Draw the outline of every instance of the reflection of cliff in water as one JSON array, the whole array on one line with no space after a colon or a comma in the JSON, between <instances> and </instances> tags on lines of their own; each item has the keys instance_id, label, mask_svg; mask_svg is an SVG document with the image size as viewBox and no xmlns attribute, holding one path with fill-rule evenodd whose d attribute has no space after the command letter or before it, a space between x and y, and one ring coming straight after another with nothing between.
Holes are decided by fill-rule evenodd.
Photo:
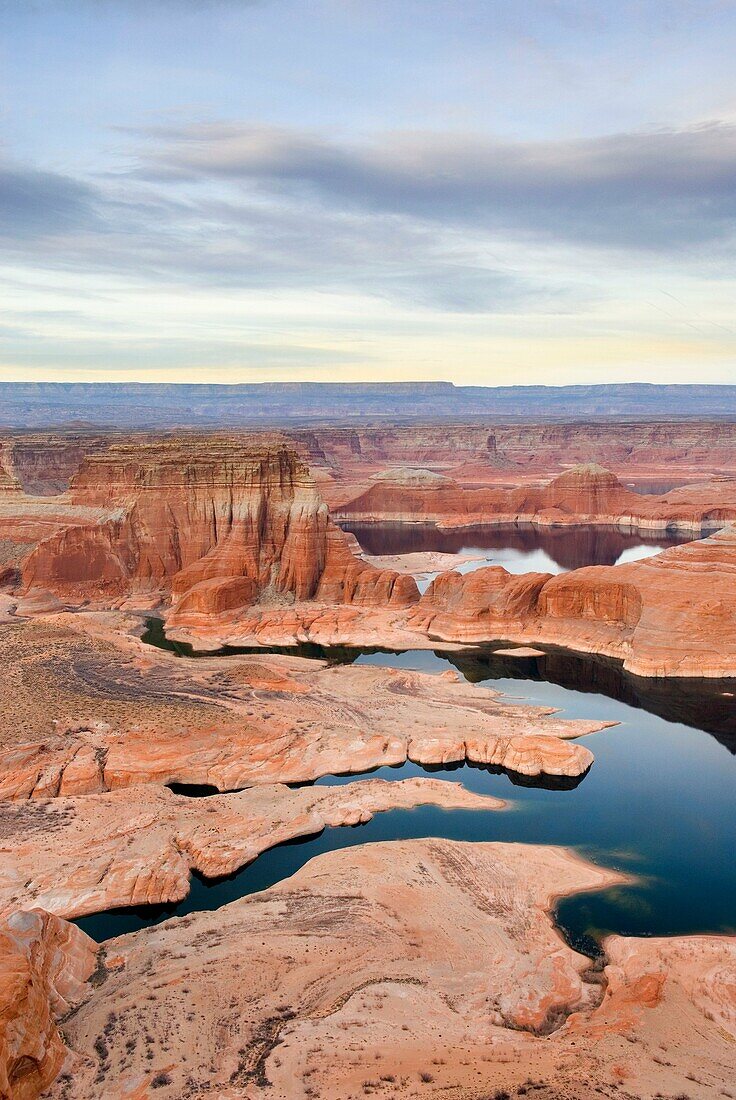
<instances>
[{"instance_id":1,"label":"reflection of cliff in water","mask_svg":"<svg viewBox=\"0 0 736 1100\"><path fill-rule=\"evenodd\" d=\"M590 655L578 655L562 650L549 650L540 658L516 658L496 655L486 649L476 651L446 652L442 653L469 682L502 679L547 681L574 691L604 695L657 715L667 721L680 723L709 732L732 753L736 753L736 681L671 677L663 679L633 676L624 670L621 663L612 659Z\"/></svg>"},{"instance_id":2,"label":"reflection of cliff in water","mask_svg":"<svg viewBox=\"0 0 736 1100\"><path fill-rule=\"evenodd\" d=\"M449 531L430 525L400 524L361 524L341 523L342 529L354 533L364 552L372 555L429 552L458 553L469 547L485 550L508 550L529 553L542 550L563 569L570 570L592 565L614 565L625 550L645 545L662 549L692 540L692 535L659 535L649 538L643 532L629 532L620 528L583 525L568 527L538 527L530 525L510 527L478 527Z\"/></svg>"}]
</instances>

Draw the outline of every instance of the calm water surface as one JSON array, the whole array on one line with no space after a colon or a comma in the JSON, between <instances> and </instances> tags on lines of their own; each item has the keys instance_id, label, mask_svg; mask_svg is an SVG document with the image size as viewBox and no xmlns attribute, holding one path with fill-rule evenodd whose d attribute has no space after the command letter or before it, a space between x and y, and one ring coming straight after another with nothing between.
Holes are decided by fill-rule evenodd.
<instances>
[{"instance_id":1,"label":"calm water surface","mask_svg":"<svg viewBox=\"0 0 736 1100\"><path fill-rule=\"evenodd\" d=\"M443 530L432 525L390 524L352 524L345 522L340 526L355 535L364 552L372 555L420 552L439 552L478 555L482 560L459 566L458 572L467 572L490 564L502 566L512 573L537 571L555 574L590 565L610 565L647 557L671 546L692 540L693 535L668 535L647 539L644 535L613 527L600 527L580 525L572 527L492 527L453 531Z\"/></svg>"},{"instance_id":2,"label":"calm water surface","mask_svg":"<svg viewBox=\"0 0 736 1100\"><path fill-rule=\"evenodd\" d=\"M394 653L341 650L331 654L336 660L424 669L433 673L456 667L466 679L506 692L510 699L559 707L566 716L619 721L620 725L583 739L597 758L590 772L570 789L547 789L494 769L464 766L425 770L414 764L376 770L372 775L392 780L427 774L512 801L511 812L444 810L432 807L390 811L357 828L329 828L316 837L280 845L228 879L209 881L194 876L190 895L177 906L110 912L80 919L77 923L98 940L155 923L172 915L213 908L269 886L294 873L316 854L373 841L434 836L477 841L515 841L569 845L590 859L637 876L635 884L567 899L558 906L557 919L568 941L594 954L597 938L608 930L631 936L736 931L736 878L734 874L736 757L736 682L650 681L628 677L617 663L552 651L538 659L497 658L487 649L446 656L428 651ZM317 785L339 785L361 777L328 777L319 780ZM147 640L171 647L153 622Z\"/></svg>"}]
</instances>

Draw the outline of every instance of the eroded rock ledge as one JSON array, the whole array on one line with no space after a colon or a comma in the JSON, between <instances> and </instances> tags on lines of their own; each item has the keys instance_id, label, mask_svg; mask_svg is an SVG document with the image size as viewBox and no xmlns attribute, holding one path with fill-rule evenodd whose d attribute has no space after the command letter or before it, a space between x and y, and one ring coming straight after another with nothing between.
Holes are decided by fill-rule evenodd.
<instances>
[{"instance_id":1,"label":"eroded rock ledge","mask_svg":"<svg viewBox=\"0 0 736 1100\"><path fill-rule=\"evenodd\" d=\"M460 785L421 777L398 781L370 780L332 787L311 787L293 790L283 785L270 785L208 798L189 798L155 786L132 787L109 794L12 804L4 809L0 855L0 917L36 906L67 919L120 907L180 902L188 895L192 869L211 879L232 874L257 858L264 851L292 839L317 834L327 827L352 826L368 822L376 812L432 804L449 808L500 810L506 805L501 799L474 794Z\"/></svg>"},{"instance_id":2,"label":"eroded rock ledge","mask_svg":"<svg viewBox=\"0 0 736 1100\"><path fill-rule=\"evenodd\" d=\"M358 773L385 764L469 761L498 765L526 775L581 776L594 758L586 747L568 740L605 727L610 723L560 719L551 708L508 704L497 692L450 677L366 666L330 667L321 662L278 656L182 660L143 644L138 637L123 631L140 627L138 620L115 613L46 616L0 629L0 687L7 702L0 714L0 798L21 799L92 794L145 782L210 784L222 790L282 782L310 781L328 773Z\"/></svg>"},{"instance_id":3,"label":"eroded rock ledge","mask_svg":"<svg viewBox=\"0 0 736 1100\"><path fill-rule=\"evenodd\" d=\"M390 1087L392 1096L443 1095L479 1098L534 1082L533 1095L588 1100L591 1095L649 1098L682 1094L703 1100L730 1088L736 1019L733 983L736 949L732 938L698 937L662 940L608 939L608 964L602 976L590 973L590 961L564 945L546 912L555 896L612 884L619 876L585 863L562 848L425 840L375 844L320 856L284 882L211 913L192 914L109 942L94 984L88 982L70 1015L50 997L46 1017L57 1015L68 1052L64 1070L48 1096L72 1100L105 1097L202 1097L341 1100ZM47 1078L59 1068L59 1048L48 1043ZM87 973L94 945L78 932L75 952L85 951ZM29 1026L23 997L13 1001L20 1026ZM26 954L25 967L48 970Z\"/></svg>"}]
</instances>

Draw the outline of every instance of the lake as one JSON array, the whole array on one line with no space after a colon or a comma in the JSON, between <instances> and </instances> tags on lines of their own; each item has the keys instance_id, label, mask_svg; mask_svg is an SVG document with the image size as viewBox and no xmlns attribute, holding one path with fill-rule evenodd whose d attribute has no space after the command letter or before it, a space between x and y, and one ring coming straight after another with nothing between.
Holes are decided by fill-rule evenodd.
<instances>
[{"instance_id":1,"label":"lake","mask_svg":"<svg viewBox=\"0 0 736 1100\"><path fill-rule=\"evenodd\" d=\"M616 527L581 525L570 527L539 527L531 526L474 528L462 530L443 530L433 525L395 524L353 524L344 521L339 526L355 535L364 553L372 555L436 552L477 555L483 559L460 566L458 572L466 572L488 565L501 565L511 573L538 572L560 573L590 565L612 565L653 555L669 547L693 540L693 535L658 535L652 538Z\"/></svg>"},{"instance_id":2,"label":"lake","mask_svg":"<svg viewBox=\"0 0 736 1100\"><path fill-rule=\"evenodd\" d=\"M505 692L511 700L557 706L565 716L617 721L621 724L583 739L596 756L592 769L569 789L545 787L495 769L465 766L426 769L414 764L374 770L373 776L392 780L427 774L512 801L511 812L445 810L430 806L378 814L367 825L327 829L319 835L278 846L226 880L208 881L194 875L190 895L178 905L103 913L82 918L76 922L98 941L174 916L217 907L281 881L319 853L373 841L433 836L476 841L517 841L568 845L590 859L637 876L631 885L565 899L556 909L556 918L567 941L593 955L601 934L611 931L626 935L662 935L736 931L736 879L733 868L736 833L733 798L736 781L736 684L731 681L658 681L629 677L617 662L550 649L542 658L499 658L486 648L445 655L430 651L390 652L327 651L335 660L415 668L435 673L454 667L467 679ZM149 625L149 641L172 648L155 622ZM319 786L356 782L361 776L320 778Z\"/></svg>"}]
</instances>

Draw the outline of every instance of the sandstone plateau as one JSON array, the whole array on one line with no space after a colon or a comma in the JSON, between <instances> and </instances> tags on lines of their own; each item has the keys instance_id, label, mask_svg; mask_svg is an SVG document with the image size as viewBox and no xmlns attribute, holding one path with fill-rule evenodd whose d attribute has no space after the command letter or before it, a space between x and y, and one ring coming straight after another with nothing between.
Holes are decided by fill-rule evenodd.
<instances>
[{"instance_id":1,"label":"sandstone plateau","mask_svg":"<svg viewBox=\"0 0 736 1100\"><path fill-rule=\"evenodd\" d=\"M559 938L547 913L554 897L613 883L617 877L556 848L427 840L372 845L320 856L284 882L211 913L193 914L105 943L90 982L92 942L72 928L59 960L75 959L72 987L61 1001L47 943L66 925L39 912L11 917L7 937L25 920L44 954L17 943L14 1009L18 1032L34 1025L38 1009L22 997L22 982L47 999L42 1020L56 1019L65 1048L49 1026L35 1037L33 1070L37 1080L47 1079L66 1053L61 1073L47 1093L52 1097L221 1097L346 1100L366 1095L482 1098L507 1093L586 1100L593 1095L629 1097L730 1095L736 1034L733 939L714 937L656 940L608 939L605 970L597 972Z\"/></svg>"},{"instance_id":2,"label":"sandstone plateau","mask_svg":"<svg viewBox=\"0 0 736 1100\"><path fill-rule=\"evenodd\" d=\"M0 686L7 703L0 714L0 798L21 799L98 793L144 782L209 784L223 791L271 783L310 781L329 773L356 773L410 759L419 763L473 762L498 766L529 776L580 776L588 770L594 757L584 745L569 740L602 728L606 723L559 719L550 708L507 704L497 692L461 682L455 673L440 677L404 670L362 666L339 667L283 656L202 658L187 662L145 645L124 627L135 628L137 620L115 613L79 615L47 615L0 630Z\"/></svg>"},{"instance_id":3,"label":"sandstone plateau","mask_svg":"<svg viewBox=\"0 0 736 1100\"><path fill-rule=\"evenodd\" d=\"M390 469L373 476L371 486L360 496L339 506L336 516L356 522L431 523L442 527L505 526L532 524L542 526L593 524L656 532L675 530L696 532L717 529L736 518L736 478L728 477L675 489L659 497L638 494L625 487L613 473L595 464L575 466L546 483L515 488L466 488L451 478L435 471L410 469Z\"/></svg>"},{"instance_id":4,"label":"sandstone plateau","mask_svg":"<svg viewBox=\"0 0 736 1100\"><path fill-rule=\"evenodd\" d=\"M264 785L236 793L202 798L183 797L156 785L132 787L107 794L53 798L5 807L0 848L0 918L20 909L40 908L60 916L73 917L120 907L179 902L188 895L192 869L210 879L233 874L275 845L321 832L324 828L364 824L377 812L432 803L449 808L497 810L504 808L504 801L471 793L458 784L422 778L399 781L370 780L332 787L303 787L295 791L284 785ZM105 834L100 836L99 821L105 821Z\"/></svg>"}]
</instances>

